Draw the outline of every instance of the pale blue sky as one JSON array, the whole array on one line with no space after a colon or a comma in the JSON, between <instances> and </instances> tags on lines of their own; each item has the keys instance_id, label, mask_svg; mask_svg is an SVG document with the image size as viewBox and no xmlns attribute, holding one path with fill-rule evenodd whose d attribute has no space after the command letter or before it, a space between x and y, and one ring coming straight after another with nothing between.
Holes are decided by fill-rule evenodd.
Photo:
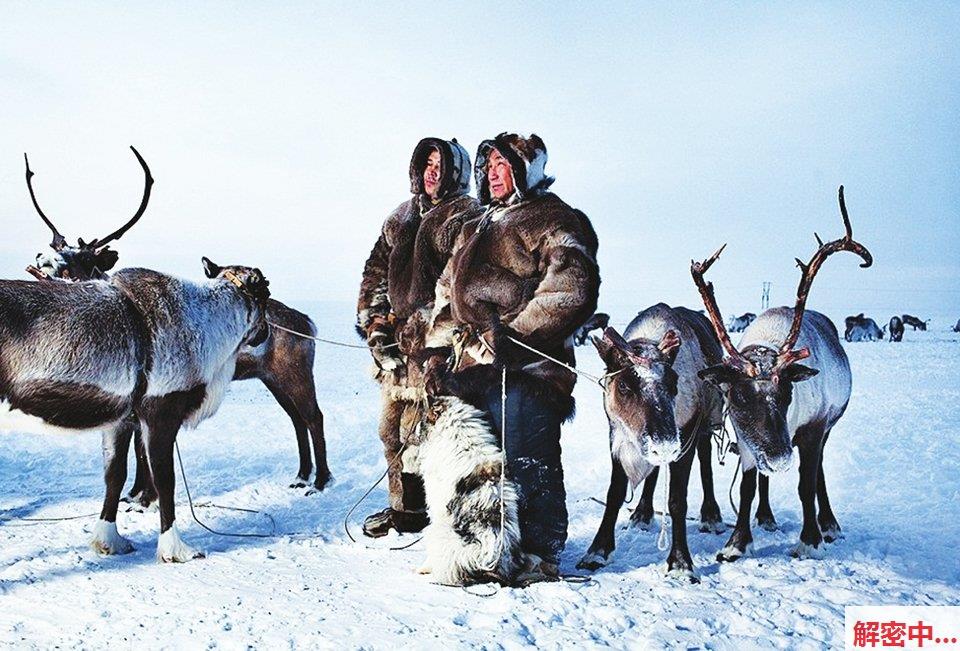
<instances>
[{"instance_id":1,"label":"pale blue sky","mask_svg":"<svg viewBox=\"0 0 960 651\"><path fill-rule=\"evenodd\" d=\"M662 300L699 306L688 271L690 257L704 257L725 241L731 245L711 274L725 313L757 308L761 280L772 280L774 304L792 300L797 274L791 260L813 253L813 230L832 238L841 234L835 189L843 182L856 235L877 257L874 269L860 271L852 257L831 259L814 288L809 304L834 314L866 310L884 321L894 310L960 316L960 4L921 3L800 6L794 3L612 5L500 3L443 4L61 3L2 3L0 11L0 211L5 227L0 243L0 277L24 278L23 268L50 238L34 214L23 181L22 152L29 151L40 202L69 238L102 236L133 214L143 181L127 145L135 144L150 164L157 182L147 216L118 244L122 263L198 277L200 256L262 266L281 300L353 299L366 255L387 212L408 196L407 167L411 148L422 136L457 137L472 153L480 140L504 130L539 133L548 146L556 193L591 216L601 241L602 303L630 309Z\"/></svg>"}]
</instances>

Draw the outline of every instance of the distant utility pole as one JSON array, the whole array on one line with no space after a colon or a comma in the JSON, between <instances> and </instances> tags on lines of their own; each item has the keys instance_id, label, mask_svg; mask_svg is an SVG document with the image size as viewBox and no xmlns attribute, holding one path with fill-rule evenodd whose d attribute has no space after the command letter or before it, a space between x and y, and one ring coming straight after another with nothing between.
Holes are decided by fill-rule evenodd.
<instances>
[{"instance_id":1,"label":"distant utility pole","mask_svg":"<svg viewBox=\"0 0 960 651\"><path fill-rule=\"evenodd\" d=\"M772 283L768 281L764 281L762 284L762 305L761 309L765 310L769 308L769 296Z\"/></svg>"}]
</instances>

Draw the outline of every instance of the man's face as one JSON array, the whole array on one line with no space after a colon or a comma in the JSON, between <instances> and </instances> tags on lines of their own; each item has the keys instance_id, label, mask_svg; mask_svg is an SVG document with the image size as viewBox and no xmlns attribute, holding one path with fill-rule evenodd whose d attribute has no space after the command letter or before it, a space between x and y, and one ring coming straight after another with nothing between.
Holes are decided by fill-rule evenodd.
<instances>
[{"instance_id":1,"label":"man's face","mask_svg":"<svg viewBox=\"0 0 960 651\"><path fill-rule=\"evenodd\" d=\"M434 148L428 156L423 174L423 182L425 193L432 199L436 199L440 188L441 164L441 157L439 151Z\"/></svg>"},{"instance_id":2,"label":"man's face","mask_svg":"<svg viewBox=\"0 0 960 651\"><path fill-rule=\"evenodd\" d=\"M487 162L487 177L491 195L495 200L503 200L510 196L514 190L514 184L511 166L506 159L496 149L492 149Z\"/></svg>"}]
</instances>

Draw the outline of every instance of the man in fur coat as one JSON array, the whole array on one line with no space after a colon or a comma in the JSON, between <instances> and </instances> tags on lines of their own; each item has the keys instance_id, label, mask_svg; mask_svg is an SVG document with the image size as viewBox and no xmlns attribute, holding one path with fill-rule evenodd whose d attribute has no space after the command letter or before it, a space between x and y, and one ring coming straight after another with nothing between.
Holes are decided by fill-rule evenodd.
<instances>
[{"instance_id":1,"label":"man in fur coat","mask_svg":"<svg viewBox=\"0 0 960 651\"><path fill-rule=\"evenodd\" d=\"M398 206L385 220L379 237L365 265L358 303L357 328L368 343L376 365L376 376L382 387L382 410L379 432L388 466L389 507L366 518L363 529L366 536L377 537L386 535L391 527L402 532L419 532L427 523L422 482L418 476L404 472L401 451L408 435L417 425L424 396L420 363L416 359L422 344L422 333L434 299L436 281L442 272L464 221L481 213L477 201L468 195L471 169L468 152L455 140L425 138L415 147L409 169L412 197Z\"/></svg>"},{"instance_id":2,"label":"man in fur coat","mask_svg":"<svg viewBox=\"0 0 960 651\"><path fill-rule=\"evenodd\" d=\"M568 364L574 364L572 336L596 310L600 280L597 259L598 240L589 219L547 189L554 180L543 173L548 154L542 140L534 134L528 138L506 133L480 144L474 165L479 199L486 209L482 216L465 224L437 287L437 296L425 345L430 349L424 365L430 392L454 394L487 413L499 441L501 429L501 371L507 368L506 445L508 471L519 492L519 517L522 550L539 558L541 573L556 576L558 560L567 537L567 515L561 462L560 425L573 414L574 373L512 342L511 337Z\"/></svg>"}]
</instances>

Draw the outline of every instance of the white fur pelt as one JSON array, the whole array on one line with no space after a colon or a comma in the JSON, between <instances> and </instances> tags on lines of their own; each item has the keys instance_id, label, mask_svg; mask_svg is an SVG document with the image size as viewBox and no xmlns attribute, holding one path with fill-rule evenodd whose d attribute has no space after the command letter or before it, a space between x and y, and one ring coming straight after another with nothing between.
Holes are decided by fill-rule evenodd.
<instances>
[{"instance_id":1,"label":"white fur pelt","mask_svg":"<svg viewBox=\"0 0 960 651\"><path fill-rule=\"evenodd\" d=\"M501 450L497 444L498 438L483 413L457 398L445 397L437 400L431 410L437 417L432 423L425 422L421 434L419 464L424 483L430 524L424 532L427 557L421 572L430 573L435 582L448 585L464 585L495 578L509 584L523 566L524 558L521 552L516 490L512 482L505 478L501 496ZM503 530L501 538L501 499L503 503Z\"/></svg>"}]
</instances>

